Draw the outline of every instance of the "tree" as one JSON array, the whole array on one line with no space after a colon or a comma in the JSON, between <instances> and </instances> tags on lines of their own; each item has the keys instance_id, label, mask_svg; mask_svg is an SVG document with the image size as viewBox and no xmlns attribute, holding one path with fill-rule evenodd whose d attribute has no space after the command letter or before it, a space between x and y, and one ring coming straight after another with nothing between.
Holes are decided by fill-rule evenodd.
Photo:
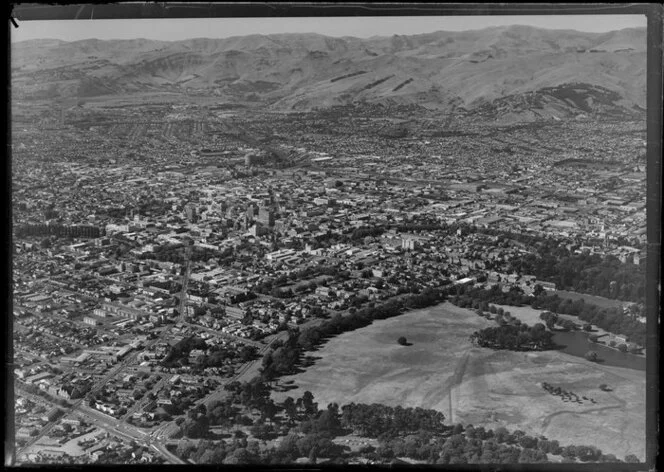
<instances>
[{"instance_id":1,"label":"tree","mask_svg":"<svg viewBox=\"0 0 664 472\"><path fill-rule=\"evenodd\" d=\"M298 452L297 443L299 438L297 434L293 433L289 433L280 443L278 447L278 450L286 454L291 454L289 455L297 456Z\"/></svg>"},{"instance_id":2,"label":"tree","mask_svg":"<svg viewBox=\"0 0 664 472\"><path fill-rule=\"evenodd\" d=\"M398 338L398 343L403 346L405 346L409 343L408 342L406 338L407 337L402 336Z\"/></svg>"},{"instance_id":3,"label":"tree","mask_svg":"<svg viewBox=\"0 0 664 472\"><path fill-rule=\"evenodd\" d=\"M518 462L521 463L540 463L547 462L547 458L545 453L539 450L534 449L530 448L525 448L520 451Z\"/></svg>"},{"instance_id":4,"label":"tree","mask_svg":"<svg viewBox=\"0 0 664 472\"><path fill-rule=\"evenodd\" d=\"M574 322L568 319L566 319L562 321L561 326L564 330L571 331L576 329L576 326Z\"/></svg>"},{"instance_id":5,"label":"tree","mask_svg":"<svg viewBox=\"0 0 664 472\"><path fill-rule=\"evenodd\" d=\"M315 410L313 401L314 397L312 393L309 391L305 391L302 396L302 403L304 407L306 415L310 415L316 412L315 411Z\"/></svg>"},{"instance_id":6,"label":"tree","mask_svg":"<svg viewBox=\"0 0 664 472\"><path fill-rule=\"evenodd\" d=\"M181 458L187 460L194 449L194 444L189 441L179 441L176 450L176 455Z\"/></svg>"},{"instance_id":7,"label":"tree","mask_svg":"<svg viewBox=\"0 0 664 472\"><path fill-rule=\"evenodd\" d=\"M308 458L310 464L315 464L317 459L317 446L314 445L310 450Z\"/></svg>"},{"instance_id":8,"label":"tree","mask_svg":"<svg viewBox=\"0 0 664 472\"><path fill-rule=\"evenodd\" d=\"M585 358L590 361L593 362L597 362L598 358L597 352L593 351L589 351L585 354Z\"/></svg>"},{"instance_id":9,"label":"tree","mask_svg":"<svg viewBox=\"0 0 664 472\"><path fill-rule=\"evenodd\" d=\"M538 440L537 439L527 435L524 436L519 439L519 445L524 448L528 448L533 449L537 447Z\"/></svg>"},{"instance_id":10,"label":"tree","mask_svg":"<svg viewBox=\"0 0 664 472\"><path fill-rule=\"evenodd\" d=\"M628 349L626 344L622 343L619 346L618 344L618 349L622 352L627 352Z\"/></svg>"},{"instance_id":11,"label":"tree","mask_svg":"<svg viewBox=\"0 0 664 472\"><path fill-rule=\"evenodd\" d=\"M577 446L576 454L579 460L586 462L591 461L596 461L600 458L601 454L601 450L595 447L591 446Z\"/></svg>"},{"instance_id":12,"label":"tree","mask_svg":"<svg viewBox=\"0 0 664 472\"><path fill-rule=\"evenodd\" d=\"M282 405L286 414L288 417L291 424L294 423L297 418L297 410L294 399L292 397L288 396L284 401Z\"/></svg>"},{"instance_id":13,"label":"tree","mask_svg":"<svg viewBox=\"0 0 664 472\"><path fill-rule=\"evenodd\" d=\"M250 452L244 447L241 447L236 449L224 459L223 464L247 464L252 462L252 457Z\"/></svg>"},{"instance_id":14,"label":"tree","mask_svg":"<svg viewBox=\"0 0 664 472\"><path fill-rule=\"evenodd\" d=\"M628 454L630 455L626 455L624 461L627 463L640 463L640 461L637 456L636 456L633 454Z\"/></svg>"},{"instance_id":15,"label":"tree","mask_svg":"<svg viewBox=\"0 0 664 472\"><path fill-rule=\"evenodd\" d=\"M262 416L267 418L271 423L278 410L277 407L272 399L268 399L268 400L264 402L261 406L261 412Z\"/></svg>"},{"instance_id":16,"label":"tree","mask_svg":"<svg viewBox=\"0 0 664 472\"><path fill-rule=\"evenodd\" d=\"M499 427L495 429L494 436L495 438L498 443L503 443L507 441L510 435L508 430L504 427Z\"/></svg>"},{"instance_id":17,"label":"tree","mask_svg":"<svg viewBox=\"0 0 664 472\"><path fill-rule=\"evenodd\" d=\"M260 420L250 428L250 432L255 438L264 440L269 438L271 432L271 428Z\"/></svg>"},{"instance_id":18,"label":"tree","mask_svg":"<svg viewBox=\"0 0 664 472\"><path fill-rule=\"evenodd\" d=\"M316 427L319 432L323 432L332 434L336 435L341 428L341 425L339 419L338 405L336 403L332 403L328 405L327 409L322 412L316 421Z\"/></svg>"}]
</instances>

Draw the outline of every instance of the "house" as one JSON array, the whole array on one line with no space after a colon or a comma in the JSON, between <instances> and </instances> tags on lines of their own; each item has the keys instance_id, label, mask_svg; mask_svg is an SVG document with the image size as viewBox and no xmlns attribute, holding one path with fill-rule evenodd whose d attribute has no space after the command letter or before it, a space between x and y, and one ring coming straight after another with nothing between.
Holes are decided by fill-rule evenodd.
<instances>
[{"instance_id":1,"label":"house","mask_svg":"<svg viewBox=\"0 0 664 472\"><path fill-rule=\"evenodd\" d=\"M315 293L317 295L325 297L329 297L334 294L333 290L328 287L320 286L316 288Z\"/></svg>"},{"instance_id":2,"label":"house","mask_svg":"<svg viewBox=\"0 0 664 472\"><path fill-rule=\"evenodd\" d=\"M618 335L614 335L612 339L613 340L619 345L620 344L626 344L628 341L627 337L625 335L619 334Z\"/></svg>"},{"instance_id":3,"label":"house","mask_svg":"<svg viewBox=\"0 0 664 472\"><path fill-rule=\"evenodd\" d=\"M540 285L544 290L549 291L556 291L556 284L552 282L541 281L539 280L535 280L533 286L536 285Z\"/></svg>"},{"instance_id":4,"label":"house","mask_svg":"<svg viewBox=\"0 0 664 472\"><path fill-rule=\"evenodd\" d=\"M41 420L47 422L51 422L58 418L62 413L62 412L63 411L56 407L55 407L50 410L49 410L44 414L40 417Z\"/></svg>"},{"instance_id":5,"label":"house","mask_svg":"<svg viewBox=\"0 0 664 472\"><path fill-rule=\"evenodd\" d=\"M43 449L39 452L45 457L52 458L60 458L64 457L67 453L63 450L57 449Z\"/></svg>"}]
</instances>

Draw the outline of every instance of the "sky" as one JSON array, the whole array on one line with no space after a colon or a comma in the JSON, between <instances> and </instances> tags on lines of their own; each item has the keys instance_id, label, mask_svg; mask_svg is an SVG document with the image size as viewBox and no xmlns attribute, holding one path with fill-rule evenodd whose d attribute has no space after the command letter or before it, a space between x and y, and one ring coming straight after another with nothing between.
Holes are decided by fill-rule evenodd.
<instances>
[{"instance_id":1,"label":"sky","mask_svg":"<svg viewBox=\"0 0 664 472\"><path fill-rule=\"evenodd\" d=\"M56 39L71 41L94 38L99 39L134 39L139 38L171 41L195 38L220 38L253 34L298 33L317 33L329 36L353 36L363 38L374 36L409 35L440 31L459 31L480 29L493 26L526 25L550 29L570 29L589 32L603 32L635 27L644 27L648 24L645 15L588 15L450 16L388 17L320 17L298 18L234 18L98 20L91 19L39 21L17 21L19 28L9 27L12 42L34 39Z\"/></svg>"}]
</instances>

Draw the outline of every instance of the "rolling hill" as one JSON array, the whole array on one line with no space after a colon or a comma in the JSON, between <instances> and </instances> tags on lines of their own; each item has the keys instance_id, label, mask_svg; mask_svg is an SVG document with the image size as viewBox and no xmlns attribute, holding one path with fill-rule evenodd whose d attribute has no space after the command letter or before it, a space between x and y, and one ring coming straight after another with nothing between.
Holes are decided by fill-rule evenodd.
<instances>
[{"instance_id":1,"label":"rolling hill","mask_svg":"<svg viewBox=\"0 0 664 472\"><path fill-rule=\"evenodd\" d=\"M349 37L335 38L311 34L252 35L220 39L195 39L171 42L140 39L104 41L94 39L81 41L37 40L14 43L11 50L12 93L16 99L74 97L80 98L138 94L157 91L218 97L229 103L251 102L277 110L304 110L366 101L370 103L418 105L429 108L451 110L519 120L558 119L583 115L632 115L642 113L646 100L646 29L628 29L606 33L587 33L569 30L547 30L524 26L511 26L461 32L439 32L408 36L375 37L363 39Z\"/></svg>"}]
</instances>

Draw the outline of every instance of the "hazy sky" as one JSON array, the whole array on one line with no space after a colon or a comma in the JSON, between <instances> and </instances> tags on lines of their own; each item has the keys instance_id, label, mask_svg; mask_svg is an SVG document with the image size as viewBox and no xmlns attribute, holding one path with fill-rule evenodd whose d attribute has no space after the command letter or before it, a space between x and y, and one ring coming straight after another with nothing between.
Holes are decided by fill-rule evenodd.
<instances>
[{"instance_id":1,"label":"hazy sky","mask_svg":"<svg viewBox=\"0 0 664 472\"><path fill-rule=\"evenodd\" d=\"M332 36L349 36L362 37L418 34L436 31L460 31L507 25L528 25L551 29L571 29L590 32L603 32L633 27L646 27L646 15L559 15L495 16L362 17L256 18L172 19L98 20L17 21L20 28L10 27L12 42L41 38L51 38L72 41L91 38L104 39L129 39L140 38L172 41L191 38L219 38L252 34L295 33L316 33Z\"/></svg>"}]
</instances>

